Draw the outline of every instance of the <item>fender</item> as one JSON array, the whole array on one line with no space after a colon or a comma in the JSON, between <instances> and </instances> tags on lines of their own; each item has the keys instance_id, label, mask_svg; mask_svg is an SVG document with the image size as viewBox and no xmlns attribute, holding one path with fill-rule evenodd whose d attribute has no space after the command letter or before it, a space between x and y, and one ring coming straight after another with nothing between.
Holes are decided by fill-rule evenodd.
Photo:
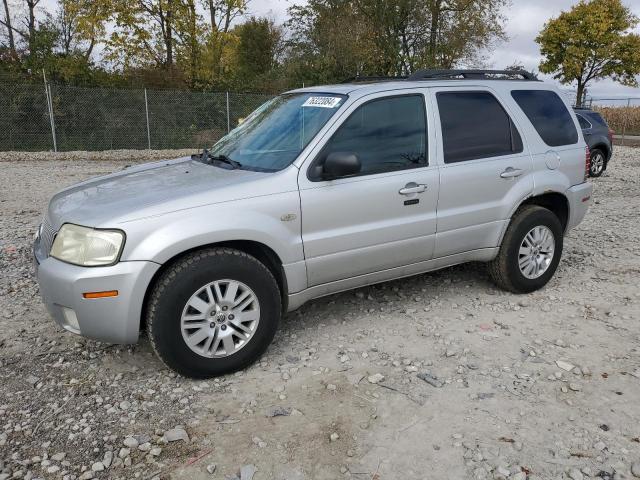
<instances>
[{"instance_id":1,"label":"fender","mask_svg":"<svg viewBox=\"0 0 640 480\"><path fill-rule=\"evenodd\" d=\"M127 238L121 260L126 261L151 261L161 264L186 251L213 243L238 240L246 240L258 242L268 246L276 253L284 264L294 263L304 260L300 231L301 227L299 197L296 191L269 195L268 201L261 197L256 197L212 204L126 222L119 225L126 231Z\"/></svg>"}]
</instances>

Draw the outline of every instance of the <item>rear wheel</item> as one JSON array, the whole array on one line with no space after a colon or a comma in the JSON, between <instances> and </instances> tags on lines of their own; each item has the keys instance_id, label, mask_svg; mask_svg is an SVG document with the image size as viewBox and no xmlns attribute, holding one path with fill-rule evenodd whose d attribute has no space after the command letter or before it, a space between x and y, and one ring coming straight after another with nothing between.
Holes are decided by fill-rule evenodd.
<instances>
[{"instance_id":1,"label":"rear wheel","mask_svg":"<svg viewBox=\"0 0 640 480\"><path fill-rule=\"evenodd\" d=\"M590 166L589 171L590 177L600 177L606 168L606 157L603 151L596 148L591 151L590 160Z\"/></svg>"},{"instance_id":2,"label":"rear wheel","mask_svg":"<svg viewBox=\"0 0 640 480\"><path fill-rule=\"evenodd\" d=\"M527 293L543 287L551 279L557 268L562 253L563 243L563 236L562 227L556 215L549 210L537 205L525 205L519 209L513 217L505 235L497 257L489 265L489 273L496 284L500 287L515 293Z\"/></svg>"},{"instance_id":3,"label":"rear wheel","mask_svg":"<svg viewBox=\"0 0 640 480\"><path fill-rule=\"evenodd\" d=\"M222 375L244 368L260 357L273 339L280 317L280 293L273 275L260 261L243 252L227 248L213 248L192 253L178 261L161 276L151 294L147 311L147 322L149 334L154 350L165 364L180 374L195 378L204 378Z\"/></svg>"}]
</instances>

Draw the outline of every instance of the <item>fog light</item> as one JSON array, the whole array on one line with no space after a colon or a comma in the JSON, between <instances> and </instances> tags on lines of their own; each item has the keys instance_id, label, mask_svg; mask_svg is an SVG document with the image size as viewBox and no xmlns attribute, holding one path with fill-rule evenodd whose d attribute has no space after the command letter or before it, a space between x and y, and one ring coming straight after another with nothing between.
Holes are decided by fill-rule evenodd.
<instances>
[{"instance_id":1,"label":"fog light","mask_svg":"<svg viewBox=\"0 0 640 480\"><path fill-rule=\"evenodd\" d=\"M75 311L69 308L61 306L64 318L64 323L63 327L67 330L71 331L73 333L80 334L80 330L78 320Z\"/></svg>"}]
</instances>

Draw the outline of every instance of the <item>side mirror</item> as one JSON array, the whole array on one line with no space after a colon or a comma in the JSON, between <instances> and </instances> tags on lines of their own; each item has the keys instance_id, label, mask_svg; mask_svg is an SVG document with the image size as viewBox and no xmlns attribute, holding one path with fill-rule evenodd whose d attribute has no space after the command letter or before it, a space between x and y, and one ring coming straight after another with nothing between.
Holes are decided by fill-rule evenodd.
<instances>
[{"instance_id":1,"label":"side mirror","mask_svg":"<svg viewBox=\"0 0 640 480\"><path fill-rule=\"evenodd\" d=\"M327 156L322 168L322 177L326 180L338 178L353 175L359 173L361 169L361 163L356 154L349 152L332 152Z\"/></svg>"}]
</instances>

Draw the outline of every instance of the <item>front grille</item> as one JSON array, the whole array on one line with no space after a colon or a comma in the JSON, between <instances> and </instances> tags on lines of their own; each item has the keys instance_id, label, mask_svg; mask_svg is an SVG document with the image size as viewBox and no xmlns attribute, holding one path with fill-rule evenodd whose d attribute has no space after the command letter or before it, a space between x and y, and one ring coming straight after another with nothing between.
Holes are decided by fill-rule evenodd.
<instances>
[{"instance_id":1,"label":"front grille","mask_svg":"<svg viewBox=\"0 0 640 480\"><path fill-rule=\"evenodd\" d=\"M56 232L49 219L48 215L45 215L42 224L41 234L40 235L41 237L40 242L41 240L42 253L47 257L48 257Z\"/></svg>"}]
</instances>

